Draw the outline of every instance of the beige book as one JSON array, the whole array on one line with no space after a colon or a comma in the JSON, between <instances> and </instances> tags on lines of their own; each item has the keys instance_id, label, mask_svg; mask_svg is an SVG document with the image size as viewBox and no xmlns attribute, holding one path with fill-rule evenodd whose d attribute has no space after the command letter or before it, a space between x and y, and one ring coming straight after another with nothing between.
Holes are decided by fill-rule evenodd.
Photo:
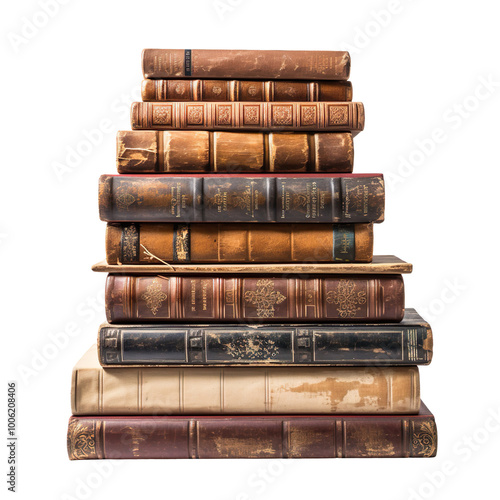
<instances>
[{"instance_id":1,"label":"beige book","mask_svg":"<svg viewBox=\"0 0 500 500\"><path fill-rule=\"evenodd\" d=\"M417 366L403 367L291 367L225 367L221 368L203 367L179 368L164 367L158 368L123 368L103 369L98 362L96 346L93 346L74 367L72 382L72 409L74 415L158 415L247 414L334 414L338 413L361 414L380 413L393 414L418 413L420 405L419 375Z\"/></svg>"}]
</instances>

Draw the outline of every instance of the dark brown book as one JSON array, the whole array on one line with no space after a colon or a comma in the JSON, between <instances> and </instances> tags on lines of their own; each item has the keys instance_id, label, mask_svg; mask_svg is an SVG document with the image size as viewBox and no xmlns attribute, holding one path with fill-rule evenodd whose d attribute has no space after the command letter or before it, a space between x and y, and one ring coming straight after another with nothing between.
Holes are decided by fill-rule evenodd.
<instances>
[{"instance_id":1,"label":"dark brown book","mask_svg":"<svg viewBox=\"0 0 500 500\"><path fill-rule=\"evenodd\" d=\"M105 367L190 366L350 366L414 365L429 364L432 358L433 341L430 325L413 309L406 309L404 319L399 323L378 323L366 324L354 323L288 324L213 324L209 325L189 324L102 324L98 334L98 352L100 364Z\"/></svg>"},{"instance_id":2,"label":"dark brown book","mask_svg":"<svg viewBox=\"0 0 500 500\"><path fill-rule=\"evenodd\" d=\"M106 259L109 264L155 264L163 262L174 263L251 262L275 263L300 262L371 262L373 255L373 224L170 224L138 223L122 224L113 223L107 225L106 238Z\"/></svg>"},{"instance_id":3,"label":"dark brown book","mask_svg":"<svg viewBox=\"0 0 500 500\"><path fill-rule=\"evenodd\" d=\"M282 102L278 103L270 102L253 103L243 102L133 102L131 109L131 125L134 130L148 129L159 130L183 129L202 130L277 131L349 132L356 134L364 129L365 118L363 104L358 102Z\"/></svg>"},{"instance_id":4,"label":"dark brown book","mask_svg":"<svg viewBox=\"0 0 500 500\"><path fill-rule=\"evenodd\" d=\"M278 80L258 81L236 80L207 80L193 79L187 80L169 79L157 80L145 79L142 84L142 101L255 101L260 102L287 101L352 101L352 84L348 81L288 81Z\"/></svg>"},{"instance_id":5,"label":"dark brown book","mask_svg":"<svg viewBox=\"0 0 500 500\"><path fill-rule=\"evenodd\" d=\"M117 135L117 169L119 173L195 173L200 172L245 173L274 172L287 173L318 173L325 172L352 173L354 156L353 138L350 132L326 133L289 133L227 132L188 130L156 131L146 131L120 131Z\"/></svg>"},{"instance_id":6,"label":"dark brown book","mask_svg":"<svg viewBox=\"0 0 500 500\"><path fill-rule=\"evenodd\" d=\"M222 78L265 79L348 80L350 71L350 57L347 51L294 51L272 50L231 50L183 49L144 49L142 55L142 66L144 78L160 79L165 78Z\"/></svg>"},{"instance_id":7,"label":"dark brown book","mask_svg":"<svg viewBox=\"0 0 500 500\"><path fill-rule=\"evenodd\" d=\"M185 321L201 323L212 322L232 322L239 320L246 322L316 322L320 321L339 322L400 322L404 314L404 283L401 275L371 276L286 277L267 275L251 277L232 276L223 278L206 276L178 276L165 274L149 276L125 275L108 275L106 282L105 302L107 320L111 323Z\"/></svg>"},{"instance_id":8,"label":"dark brown book","mask_svg":"<svg viewBox=\"0 0 500 500\"><path fill-rule=\"evenodd\" d=\"M369 416L351 415L313 415L297 416L293 415L233 416L90 416L70 418L67 439L68 455L71 460L96 459L267 458L376 458L434 457L437 452L437 431L435 418L423 403L417 415L373 415Z\"/></svg>"},{"instance_id":9,"label":"dark brown book","mask_svg":"<svg viewBox=\"0 0 500 500\"><path fill-rule=\"evenodd\" d=\"M215 174L208 176L198 174L166 175L102 175L99 184L99 211L101 219L108 222L170 222L179 223L202 222L232 223L239 222L328 223L358 223L383 222L384 216L385 194L383 176L379 174L308 174L247 174L243 176L224 174Z\"/></svg>"}]
</instances>

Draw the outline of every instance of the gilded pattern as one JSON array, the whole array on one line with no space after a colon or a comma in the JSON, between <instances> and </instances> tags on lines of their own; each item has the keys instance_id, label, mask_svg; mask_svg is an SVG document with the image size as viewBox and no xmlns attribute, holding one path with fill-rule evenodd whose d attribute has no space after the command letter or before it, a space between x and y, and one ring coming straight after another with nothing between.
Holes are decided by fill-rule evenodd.
<instances>
[{"instance_id":1,"label":"gilded pattern","mask_svg":"<svg viewBox=\"0 0 500 500\"><path fill-rule=\"evenodd\" d=\"M316 106L302 106L301 109L301 125L306 126L310 126L316 124L317 109Z\"/></svg>"},{"instance_id":2,"label":"gilded pattern","mask_svg":"<svg viewBox=\"0 0 500 500\"><path fill-rule=\"evenodd\" d=\"M337 310L341 318L351 318L355 317L357 312L361 309L360 305L365 305L367 300L366 291L357 291L355 282L353 280L341 279L338 284L336 291L329 291L326 295L326 301L330 304L334 304L338 306Z\"/></svg>"},{"instance_id":3,"label":"gilded pattern","mask_svg":"<svg viewBox=\"0 0 500 500\"><path fill-rule=\"evenodd\" d=\"M276 105L272 107L272 121L274 125L293 125L293 106L289 105Z\"/></svg>"},{"instance_id":4,"label":"gilded pattern","mask_svg":"<svg viewBox=\"0 0 500 500\"><path fill-rule=\"evenodd\" d=\"M172 118L171 106L153 106L153 124L158 125L170 125Z\"/></svg>"},{"instance_id":5,"label":"gilded pattern","mask_svg":"<svg viewBox=\"0 0 500 500\"><path fill-rule=\"evenodd\" d=\"M187 109L187 124L190 125L202 125L203 123L203 106L188 106Z\"/></svg>"},{"instance_id":6,"label":"gilded pattern","mask_svg":"<svg viewBox=\"0 0 500 500\"><path fill-rule=\"evenodd\" d=\"M222 105L217 107L217 124L220 125L231 125L232 111L232 107L227 105Z\"/></svg>"},{"instance_id":7,"label":"gilded pattern","mask_svg":"<svg viewBox=\"0 0 500 500\"><path fill-rule=\"evenodd\" d=\"M71 420L69 426L67 438L68 453L70 460L85 459L93 459L97 458L94 426L92 422L86 421Z\"/></svg>"},{"instance_id":8,"label":"gilded pattern","mask_svg":"<svg viewBox=\"0 0 500 500\"><path fill-rule=\"evenodd\" d=\"M168 298L167 294L163 292L160 281L156 277L151 284L147 287L146 291L141 295L141 299L143 299L146 303L146 305L153 315L156 315L158 311L162 306L163 301L164 301Z\"/></svg>"},{"instance_id":9,"label":"gilded pattern","mask_svg":"<svg viewBox=\"0 0 500 500\"><path fill-rule=\"evenodd\" d=\"M135 197L129 193L125 193L118 196L117 195L116 201L117 205L120 210L128 210L129 206L133 204L135 201Z\"/></svg>"},{"instance_id":10,"label":"gilded pattern","mask_svg":"<svg viewBox=\"0 0 500 500\"><path fill-rule=\"evenodd\" d=\"M331 105L333 106L329 106L329 121L330 125L346 125L348 122L348 110L347 106Z\"/></svg>"},{"instance_id":11,"label":"gilded pattern","mask_svg":"<svg viewBox=\"0 0 500 500\"><path fill-rule=\"evenodd\" d=\"M431 421L420 423L414 423L414 429L412 443L412 456L431 457L436 454L437 446L437 433L435 423Z\"/></svg>"},{"instance_id":12,"label":"gilded pattern","mask_svg":"<svg viewBox=\"0 0 500 500\"><path fill-rule=\"evenodd\" d=\"M274 317L275 311L274 306L283 302L287 298L278 291L274 290L274 282L269 279L259 279L257 282L257 289L254 291L246 291L244 295L245 301L257 307L257 316L263 318L270 318Z\"/></svg>"},{"instance_id":13,"label":"gilded pattern","mask_svg":"<svg viewBox=\"0 0 500 500\"><path fill-rule=\"evenodd\" d=\"M259 106L251 105L245 105L243 108L243 121L245 125L258 125L259 123L259 118L260 108Z\"/></svg>"}]
</instances>

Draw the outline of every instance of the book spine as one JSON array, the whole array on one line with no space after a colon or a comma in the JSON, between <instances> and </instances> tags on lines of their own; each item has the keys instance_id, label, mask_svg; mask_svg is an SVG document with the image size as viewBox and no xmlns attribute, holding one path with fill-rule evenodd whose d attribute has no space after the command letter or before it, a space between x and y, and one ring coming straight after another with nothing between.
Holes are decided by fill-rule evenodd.
<instances>
[{"instance_id":1,"label":"book spine","mask_svg":"<svg viewBox=\"0 0 500 500\"><path fill-rule=\"evenodd\" d=\"M221 132L188 130L158 131L120 131L117 135L117 171L122 174L133 173L209 173L214 172L231 173L288 172L292 173L325 172L350 173L353 169L354 151L352 134L348 132L329 133L325 132L312 134L298 133Z\"/></svg>"},{"instance_id":2,"label":"book spine","mask_svg":"<svg viewBox=\"0 0 500 500\"><path fill-rule=\"evenodd\" d=\"M343 325L339 326L309 325L244 326L232 325L201 326L197 328L187 325L152 325L124 326L102 325L98 334L98 352L100 364L104 366L191 365L255 365L266 364L291 365L298 364L331 366L382 365L401 365L428 364L432 356L431 329L421 325Z\"/></svg>"},{"instance_id":3,"label":"book spine","mask_svg":"<svg viewBox=\"0 0 500 500\"><path fill-rule=\"evenodd\" d=\"M373 418L346 416L341 418L329 417L226 417L222 418L171 417L134 418L128 417L70 417L66 441L70 460L97 459L124 459L253 458L376 458L435 457L437 450L437 431L434 416L380 416Z\"/></svg>"},{"instance_id":4,"label":"book spine","mask_svg":"<svg viewBox=\"0 0 500 500\"><path fill-rule=\"evenodd\" d=\"M106 232L106 259L108 264L147 264L163 262L175 263L260 262L265 263L296 262L371 262L373 255L373 224L172 224L139 224L135 223L123 224L109 223Z\"/></svg>"},{"instance_id":5,"label":"book spine","mask_svg":"<svg viewBox=\"0 0 500 500\"><path fill-rule=\"evenodd\" d=\"M164 49L145 49L142 54L142 67L144 77L152 79L179 78L225 79L229 78L267 80L281 79L300 80L348 80L350 70L350 57L348 52L342 51L310 51L248 50Z\"/></svg>"},{"instance_id":6,"label":"book spine","mask_svg":"<svg viewBox=\"0 0 500 500\"><path fill-rule=\"evenodd\" d=\"M338 223L358 223L381 222L384 217L385 194L383 177L379 175L363 176L338 176L325 174L321 176L286 177L260 176L245 177L217 175L208 177L105 175L100 177L99 202L101 220L112 222L210 222L229 223L233 222Z\"/></svg>"},{"instance_id":7,"label":"book spine","mask_svg":"<svg viewBox=\"0 0 500 500\"><path fill-rule=\"evenodd\" d=\"M321 320L340 322L375 322L379 321L400 322L404 313L404 283L401 275L379 276L335 276L312 278L297 277L293 278L268 276L254 277L229 277L219 278L199 276L184 277L163 275L159 276L107 275L105 300L107 319L110 323L182 321L186 320L197 323L242 321L263 323L289 321L317 322Z\"/></svg>"},{"instance_id":8,"label":"book spine","mask_svg":"<svg viewBox=\"0 0 500 500\"><path fill-rule=\"evenodd\" d=\"M278 103L270 102L253 103L243 102L193 102L134 102L131 107L131 125L133 130L162 130L181 129L204 130L275 131L314 131L359 133L364 127L364 108L362 103L356 102L282 102Z\"/></svg>"},{"instance_id":9,"label":"book spine","mask_svg":"<svg viewBox=\"0 0 500 500\"><path fill-rule=\"evenodd\" d=\"M179 80L171 79L155 80L147 79L142 81L142 101L252 101L261 102L284 101L340 101L352 101L352 84L348 81L317 81L313 82L291 81L281 81L277 80L269 81L219 80Z\"/></svg>"},{"instance_id":10,"label":"book spine","mask_svg":"<svg viewBox=\"0 0 500 500\"><path fill-rule=\"evenodd\" d=\"M381 367L269 367L180 367L138 368L129 366L121 368L105 369L99 366L83 367L77 365L73 373L72 400L72 414L77 415L169 415L294 414L312 413L325 414L351 413L356 414L416 414L420 406L419 374L417 366Z\"/></svg>"}]
</instances>

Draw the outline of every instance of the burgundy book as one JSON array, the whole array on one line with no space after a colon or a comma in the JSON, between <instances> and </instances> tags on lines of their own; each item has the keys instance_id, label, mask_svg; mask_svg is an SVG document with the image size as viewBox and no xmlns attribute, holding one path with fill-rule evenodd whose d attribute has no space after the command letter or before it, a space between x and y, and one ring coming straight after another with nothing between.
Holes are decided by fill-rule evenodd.
<instances>
[{"instance_id":1,"label":"burgundy book","mask_svg":"<svg viewBox=\"0 0 500 500\"><path fill-rule=\"evenodd\" d=\"M437 450L437 431L434 417L422 402L419 414L413 415L326 415L206 416L86 416L70 418L67 437L68 455L71 460L92 459L149 459L224 458L371 458L435 457Z\"/></svg>"},{"instance_id":2,"label":"burgundy book","mask_svg":"<svg viewBox=\"0 0 500 500\"><path fill-rule=\"evenodd\" d=\"M297 277L266 275L251 277L236 276L216 277L201 275L186 276L164 275L117 275L111 274L107 277L105 298L107 321L113 323L168 322L172 321L201 323L210 322L232 322L239 320L246 322L284 322L288 321L303 322L400 322L404 317L404 283L401 275L337 275Z\"/></svg>"}]
</instances>

